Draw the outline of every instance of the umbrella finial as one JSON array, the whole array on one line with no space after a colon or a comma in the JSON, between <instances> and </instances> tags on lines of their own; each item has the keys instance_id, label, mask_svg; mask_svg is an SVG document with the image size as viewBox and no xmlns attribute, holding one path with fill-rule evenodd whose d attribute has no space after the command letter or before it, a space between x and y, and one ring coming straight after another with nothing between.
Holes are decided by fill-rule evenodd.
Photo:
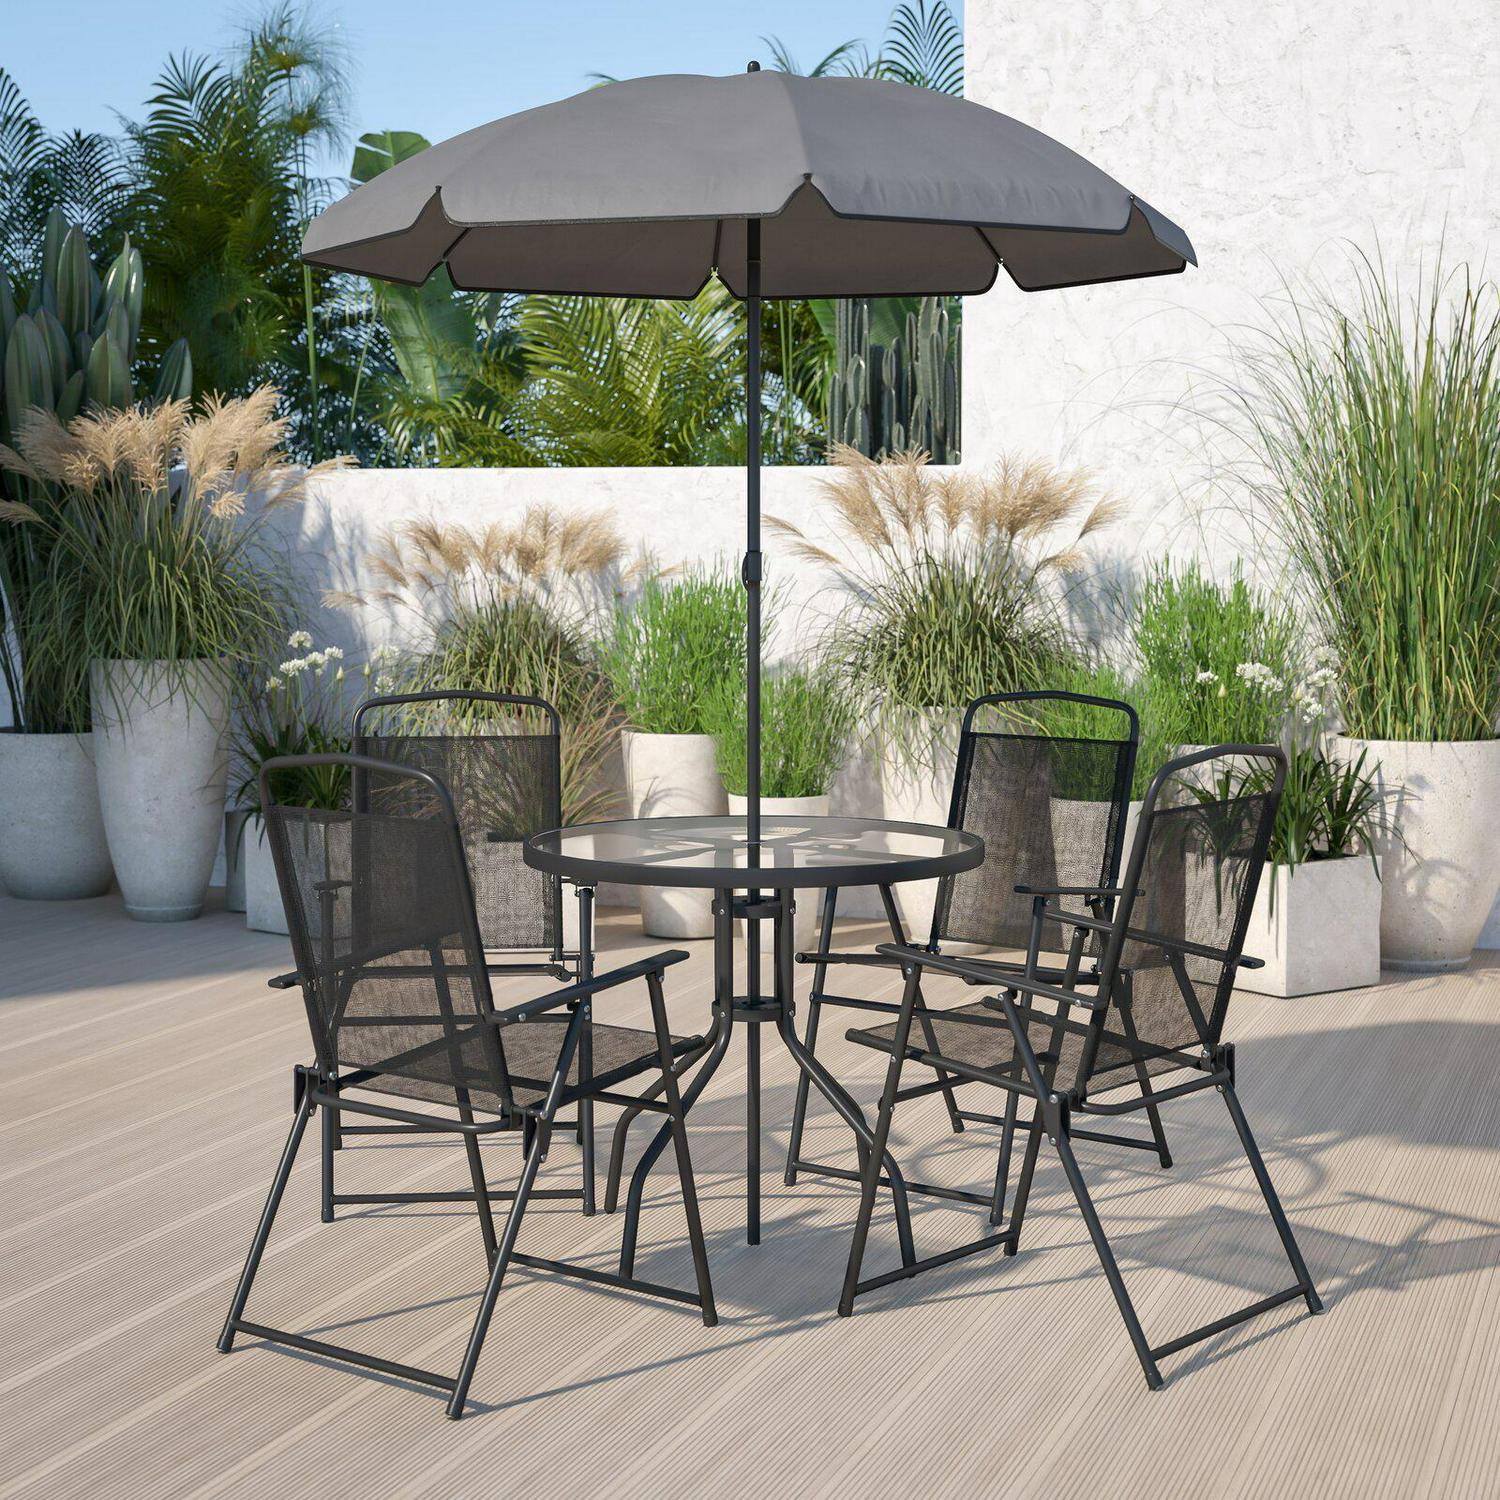
<instances>
[{"instance_id":1,"label":"umbrella finial","mask_svg":"<svg viewBox=\"0 0 1500 1500\"><path fill-rule=\"evenodd\" d=\"M761 71L761 65L759 61L755 60L751 60L748 64L746 70L749 73Z\"/></svg>"}]
</instances>

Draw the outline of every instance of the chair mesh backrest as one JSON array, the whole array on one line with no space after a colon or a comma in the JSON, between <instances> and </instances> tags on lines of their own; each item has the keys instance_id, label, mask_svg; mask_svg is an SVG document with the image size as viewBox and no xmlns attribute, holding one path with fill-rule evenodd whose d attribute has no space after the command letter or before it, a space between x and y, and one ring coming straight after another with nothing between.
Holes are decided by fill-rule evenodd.
<instances>
[{"instance_id":1,"label":"chair mesh backrest","mask_svg":"<svg viewBox=\"0 0 1500 1500\"><path fill-rule=\"evenodd\" d=\"M558 737L551 730L532 723L530 714L506 715L503 706L483 704L485 718L476 718L473 707L458 716L444 702L383 706L366 719L355 747L360 754L430 772L448 788L457 814L483 943L487 950L554 950L560 916L554 881L523 863L523 839L562 824ZM371 773L355 780L372 812L422 799L419 782Z\"/></svg>"},{"instance_id":2,"label":"chair mesh backrest","mask_svg":"<svg viewBox=\"0 0 1500 1500\"><path fill-rule=\"evenodd\" d=\"M266 808L266 821L296 962L304 981L319 1058L344 1070L368 1068L382 1075L370 1087L452 1104L464 1088L490 1107L503 1107L509 1096L496 1030L478 1018L491 1004L482 951L476 942L462 855L451 824L427 810L371 813L274 806Z\"/></svg>"},{"instance_id":3,"label":"chair mesh backrest","mask_svg":"<svg viewBox=\"0 0 1500 1500\"><path fill-rule=\"evenodd\" d=\"M1117 863L1124 804L1134 749L1129 739L1064 738L1028 730L1018 722L1021 705L1001 704L983 712L960 740L951 823L984 839L984 863L942 883L935 914L933 938L1011 948L1026 948L1031 931L1032 898L1016 893L1015 886L1100 886L1112 881Z\"/></svg>"},{"instance_id":4,"label":"chair mesh backrest","mask_svg":"<svg viewBox=\"0 0 1500 1500\"><path fill-rule=\"evenodd\" d=\"M1153 805L1145 811L1135 841L1143 845L1138 885L1123 894L1120 919L1132 930L1180 940L1222 951L1226 960L1184 954L1175 965L1158 945L1127 937L1120 950L1119 966L1128 976L1108 986L1112 999L1103 1030L1128 1038L1131 1028L1146 1054L1175 1050L1195 1054L1219 1044L1232 990L1231 958L1238 958L1267 852L1277 797L1270 789L1236 782L1237 761L1225 757L1170 772ZM1094 1066L1096 1074L1129 1059L1105 1043Z\"/></svg>"}]
</instances>

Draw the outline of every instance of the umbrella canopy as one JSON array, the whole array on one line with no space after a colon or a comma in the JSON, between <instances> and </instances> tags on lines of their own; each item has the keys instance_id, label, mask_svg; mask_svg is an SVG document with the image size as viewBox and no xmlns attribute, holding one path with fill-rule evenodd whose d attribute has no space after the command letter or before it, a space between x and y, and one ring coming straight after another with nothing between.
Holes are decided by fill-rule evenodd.
<instances>
[{"instance_id":1,"label":"umbrella canopy","mask_svg":"<svg viewBox=\"0 0 1500 1500\"><path fill-rule=\"evenodd\" d=\"M747 594L747 835L755 864L760 833L760 301L765 298L976 294L990 289L1002 264L1018 286L1030 291L1181 272L1196 257L1184 231L1103 171L1038 131L975 103L889 81L763 73L754 63L743 76L664 75L614 83L480 127L404 160L322 212L306 229L302 256L313 265L417 285L444 262L456 287L475 290L689 299L714 275L747 304L747 545L742 572Z\"/></svg>"},{"instance_id":2,"label":"umbrella canopy","mask_svg":"<svg viewBox=\"0 0 1500 1500\"><path fill-rule=\"evenodd\" d=\"M445 260L455 285L467 289L689 298L715 273L737 297L749 296L747 223L761 221L761 297L784 298L980 293L992 286L1000 265L1027 291L1178 272L1195 257L1189 238L1178 226L1085 159L1040 132L981 105L899 83L754 71L727 77L668 75L618 82L481 126L390 168L320 214L307 230L302 253L313 264L396 282L421 283Z\"/></svg>"}]
</instances>

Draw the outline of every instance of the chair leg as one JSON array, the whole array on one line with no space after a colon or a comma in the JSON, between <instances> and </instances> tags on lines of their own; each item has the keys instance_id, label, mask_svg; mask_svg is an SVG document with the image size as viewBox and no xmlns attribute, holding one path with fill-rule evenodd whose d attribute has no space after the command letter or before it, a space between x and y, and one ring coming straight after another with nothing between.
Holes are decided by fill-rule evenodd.
<instances>
[{"instance_id":1,"label":"chair leg","mask_svg":"<svg viewBox=\"0 0 1500 1500\"><path fill-rule=\"evenodd\" d=\"M1264 1163L1232 1084L1225 1084L1221 1090L1238 1135L1286 1254L1296 1276L1309 1312L1314 1315L1323 1312L1323 1306Z\"/></svg>"},{"instance_id":2,"label":"chair leg","mask_svg":"<svg viewBox=\"0 0 1500 1500\"><path fill-rule=\"evenodd\" d=\"M492 1209L485 1172L478 1141L474 1134L465 1132L463 1141L474 1192L487 1266L493 1266L497 1250ZM468 1089L456 1091L461 1122L472 1125L474 1121Z\"/></svg>"},{"instance_id":3,"label":"chair leg","mask_svg":"<svg viewBox=\"0 0 1500 1500\"><path fill-rule=\"evenodd\" d=\"M522 1219L545 1153L546 1145L583 1023L582 1007L573 1013L561 1048L555 1072L540 1114L539 1126L526 1157L514 1199L475 1320L459 1373L455 1381L447 1408L447 1416L455 1421L462 1417L467 1395L503 1280L514 1251Z\"/></svg>"},{"instance_id":4,"label":"chair leg","mask_svg":"<svg viewBox=\"0 0 1500 1500\"><path fill-rule=\"evenodd\" d=\"M997 1226L1003 1221L1005 1201L1018 1114L1018 1095L1010 1091L1007 1096L1002 1134L1002 1139L995 1178L989 1222Z\"/></svg>"},{"instance_id":5,"label":"chair leg","mask_svg":"<svg viewBox=\"0 0 1500 1500\"><path fill-rule=\"evenodd\" d=\"M864 1164L860 1203L838 1310L839 1316L850 1317L858 1289L866 1244L888 1139L920 981L919 971L913 966L906 974L906 989L896 1029L876 1126Z\"/></svg>"},{"instance_id":6,"label":"chair leg","mask_svg":"<svg viewBox=\"0 0 1500 1500\"><path fill-rule=\"evenodd\" d=\"M901 946L909 942L890 886L882 884L879 888L889 928L896 943ZM949 1118L951 1131L961 1134L966 1128L951 1085L951 1075L935 1068L936 1077L942 1085L941 1092ZM926 1006L919 993L916 1006L925 1044L935 1054L939 1049L929 1021L925 1019Z\"/></svg>"},{"instance_id":7,"label":"chair leg","mask_svg":"<svg viewBox=\"0 0 1500 1500\"><path fill-rule=\"evenodd\" d=\"M717 1316L686 1129L685 1112L678 1085L667 1022L661 974L653 971L647 979L662 1076L661 1087L664 1091L686 1217L703 1322L706 1327L717 1326Z\"/></svg>"},{"instance_id":8,"label":"chair leg","mask_svg":"<svg viewBox=\"0 0 1500 1500\"><path fill-rule=\"evenodd\" d=\"M1065 1130L1056 1135L1054 1143L1083 1216L1096 1251L1150 1389L1158 1390L1163 1383L1161 1375L1083 1178Z\"/></svg>"},{"instance_id":9,"label":"chair leg","mask_svg":"<svg viewBox=\"0 0 1500 1500\"><path fill-rule=\"evenodd\" d=\"M220 1352L226 1354L232 1351L236 1325L242 1316L267 1242L303 1137L313 1105L310 1092L304 1092L286 1142L224 1325L217 1346Z\"/></svg>"},{"instance_id":10,"label":"chair leg","mask_svg":"<svg viewBox=\"0 0 1500 1500\"><path fill-rule=\"evenodd\" d=\"M1008 1257L1017 1253L1035 1171L1038 1160L1042 1135L1041 1111L1038 1107L1029 1130L1028 1138L1011 1210L1010 1237L1004 1251Z\"/></svg>"},{"instance_id":11,"label":"chair leg","mask_svg":"<svg viewBox=\"0 0 1500 1500\"><path fill-rule=\"evenodd\" d=\"M800 1158L811 1079L805 1070L799 1070L784 1175L784 1185L794 1186L797 1179L797 1163ZM827 973L827 964L815 962L813 983L809 997L808 1017L803 1046L809 1057L815 1053L821 1007L821 996ZM817 954L824 958L831 950L836 906L837 888L829 887L825 891Z\"/></svg>"},{"instance_id":12,"label":"chair leg","mask_svg":"<svg viewBox=\"0 0 1500 1500\"><path fill-rule=\"evenodd\" d=\"M328 1223L334 1222L334 1152L338 1147L335 1111L325 1107L321 1110L320 1129L321 1172L321 1222Z\"/></svg>"}]
</instances>

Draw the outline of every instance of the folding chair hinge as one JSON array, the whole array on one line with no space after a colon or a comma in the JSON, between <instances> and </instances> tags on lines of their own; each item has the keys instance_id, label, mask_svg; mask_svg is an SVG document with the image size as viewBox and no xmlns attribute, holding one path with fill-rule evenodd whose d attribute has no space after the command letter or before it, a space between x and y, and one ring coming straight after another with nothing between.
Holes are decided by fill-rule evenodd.
<instances>
[{"instance_id":1,"label":"folding chair hinge","mask_svg":"<svg viewBox=\"0 0 1500 1500\"><path fill-rule=\"evenodd\" d=\"M1213 1071L1226 1073L1231 1087L1236 1082L1236 1060L1234 1042L1223 1043L1217 1048L1212 1057Z\"/></svg>"},{"instance_id":2,"label":"folding chair hinge","mask_svg":"<svg viewBox=\"0 0 1500 1500\"><path fill-rule=\"evenodd\" d=\"M1044 1127L1049 1138L1054 1142L1070 1133L1071 1102L1066 1096L1048 1095L1043 1099L1041 1104Z\"/></svg>"},{"instance_id":3,"label":"folding chair hinge","mask_svg":"<svg viewBox=\"0 0 1500 1500\"><path fill-rule=\"evenodd\" d=\"M294 1114L300 1109L311 1082L317 1075L315 1070L302 1065L295 1065L293 1071L293 1095L292 1106Z\"/></svg>"}]
</instances>

